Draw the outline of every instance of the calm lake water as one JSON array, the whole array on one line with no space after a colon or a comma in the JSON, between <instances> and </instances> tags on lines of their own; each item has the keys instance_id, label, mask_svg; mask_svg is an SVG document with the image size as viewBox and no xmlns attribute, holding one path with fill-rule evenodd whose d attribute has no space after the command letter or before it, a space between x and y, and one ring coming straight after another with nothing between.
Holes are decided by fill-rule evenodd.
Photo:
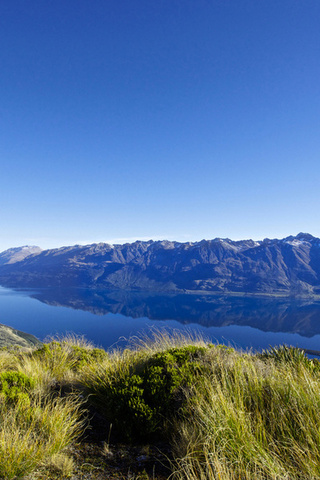
<instances>
[{"instance_id":1,"label":"calm lake water","mask_svg":"<svg viewBox=\"0 0 320 480\"><path fill-rule=\"evenodd\" d=\"M290 300L283 298L213 295L159 294L87 290L83 289L51 289L15 291L0 287L0 322L34 335L42 340L51 335L63 335L69 332L84 336L97 345L106 348L116 345L124 347L129 337L145 332L150 332L151 328L199 332L212 342L219 342L245 349L250 348L259 350L284 343L307 349L320 350L320 301L306 300Z\"/></svg>"}]
</instances>

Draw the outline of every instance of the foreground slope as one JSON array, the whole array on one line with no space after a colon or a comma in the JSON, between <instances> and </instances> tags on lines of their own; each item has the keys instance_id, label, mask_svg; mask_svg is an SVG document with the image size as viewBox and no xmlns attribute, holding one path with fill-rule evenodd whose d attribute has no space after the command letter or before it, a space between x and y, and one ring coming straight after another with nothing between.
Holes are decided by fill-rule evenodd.
<instances>
[{"instance_id":1,"label":"foreground slope","mask_svg":"<svg viewBox=\"0 0 320 480\"><path fill-rule=\"evenodd\" d=\"M41 342L37 338L30 334L22 332L6 325L0 324L0 348L5 347L10 347L14 346L21 347L31 347L40 346Z\"/></svg>"},{"instance_id":2,"label":"foreground slope","mask_svg":"<svg viewBox=\"0 0 320 480\"><path fill-rule=\"evenodd\" d=\"M320 480L320 362L307 358L300 349L281 347L260 353L242 353L224 346L208 344L200 339L154 331L151 338L137 339L121 352L117 350L107 352L74 337L44 344L38 348L25 350L9 349L0 351L0 478L4 480L62 480L148 479L159 480L240 480Z\"/></svg>"},{"instance_id":3,"label":"foreground slope","mask_svg":"<svg viewBox=\"0 0 320 480\"><path fill-rule=\"evenodd\" d=\"M96 244L84 246L75 246L37 252L19 260L12 258L0 265L0 284L9 287L41 287L66 286L153 291L188 291L233 292L296 295L312 295L320 293L320 239L308 234L300 233L296 237L291 236L281 240L275 239L256 242L252 240L234 241L227 239L204 240L193 243L183 243L164 241L137 242L123 245ZM0 254L0 258L6 255L8 251Z\"/></svg>"}]
</instances>

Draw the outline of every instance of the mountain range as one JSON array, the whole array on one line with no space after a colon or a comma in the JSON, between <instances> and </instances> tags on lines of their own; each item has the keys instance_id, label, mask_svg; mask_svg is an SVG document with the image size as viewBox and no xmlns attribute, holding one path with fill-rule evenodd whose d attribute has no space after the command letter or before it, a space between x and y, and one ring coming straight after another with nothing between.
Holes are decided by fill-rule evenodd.
<instances>
[{"instance_id":1,"label":"mountain range","mask_svg":"<svg viewBox=\"0 0 320 480\"><path fill-rule=\"evenodd\" d=\"M167 292L209 292L307 296L320 294L320 239L306 233L301 233L282 239L265 239L261 241L246 240L236 241L221 238L184 243L172 241L138 241L121 245L113 245L101 243L82 246L78 245L48 250L27 246L10 249L0 253L0 285L13 288L30 287L76 287Z\"/></svg>"}]
</instances>

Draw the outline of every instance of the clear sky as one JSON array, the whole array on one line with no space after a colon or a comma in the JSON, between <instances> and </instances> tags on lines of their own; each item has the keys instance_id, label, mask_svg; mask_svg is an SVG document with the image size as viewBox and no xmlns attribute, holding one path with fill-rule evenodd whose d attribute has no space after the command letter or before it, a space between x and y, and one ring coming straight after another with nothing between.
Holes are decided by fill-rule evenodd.
<instances>
[{"instance_id":1,"label":"clear sky","mask_svg":"<svg viewBox=\"0 0 320 480\"><path fill-rule=\"evenodd\" d=\"M192 241L217 237L242 238L279 238L302 231L320 236L320 0L9 0L0 2L0 249L33 243L44 248L104 241L119 243L138 239L163 238Z\"/></svg>"}]
</instances>

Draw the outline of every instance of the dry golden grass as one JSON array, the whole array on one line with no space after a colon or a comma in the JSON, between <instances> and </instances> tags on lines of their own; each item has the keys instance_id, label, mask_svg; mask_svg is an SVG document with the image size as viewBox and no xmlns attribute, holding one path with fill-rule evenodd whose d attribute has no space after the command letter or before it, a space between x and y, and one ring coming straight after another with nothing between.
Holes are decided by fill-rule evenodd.
<instances>
[{"instance_id":1,"label":"dry golden grass","mask_svg":"<svg viewBox=\"0 0 320 480\"><path fill-rule=\"evenodd\" d=\"M319 366L309 361L290 361L290 358L279 362L271 358L262 359L253 355L241 355L231 351L229 360L225 355L215 355L207 373L195 387L190 397L188 416L192 421L185 420L177 426L175 441L176 469L175 477L179 479L234 480L238 479L255 480L295 480L302 479L314 480L320 478L320 383Z\"/></svg>"},{"instance_id":2,"label":"dry golden grass","mask_svg":"<svg viewBox=\"0 0 320 480\"><path fill-rule=\"evenodd\" d=\"M8 480L18 478L44 470L60 472L63 478L72 473L72 461L65 453L65 449L84 428L81 412L84 402L93 400L94 392L85 389L111 383L110 379L128 378L156 353L191 345L206 347L198 362L200 367L185 392L186 402L170 428L174 459L172 464L174 480L320 480L320 362L309 360L297 349L279 348L263 355L241 353L226 347L208 345L203 339L178 333L171 334L154 330L148 337L131 339L131 343L125 351L115 350L108 354L102 354L84 340L73 337L55 340L45 347L34 351L0 350L0 372L11 370L25 374L34 381L27 402L7 401L4 394L0 395L0 478Z\"/></svg>"},{"instance_id":3,"label":"dry golden grass","mask_svg":"<svg viewBox=\"0 0 320 480\"><path fill-rule=\"evenodd\" d=\"M32 399L30 406L23 408L19 404L8 406L2 406L0 413L0 478L9 479L21 478L51 461L53 455L57 455L78 436L84 424L79 419L79 399L69 397L67 398L42 398Z\"/></svg>"}]
</instances>

